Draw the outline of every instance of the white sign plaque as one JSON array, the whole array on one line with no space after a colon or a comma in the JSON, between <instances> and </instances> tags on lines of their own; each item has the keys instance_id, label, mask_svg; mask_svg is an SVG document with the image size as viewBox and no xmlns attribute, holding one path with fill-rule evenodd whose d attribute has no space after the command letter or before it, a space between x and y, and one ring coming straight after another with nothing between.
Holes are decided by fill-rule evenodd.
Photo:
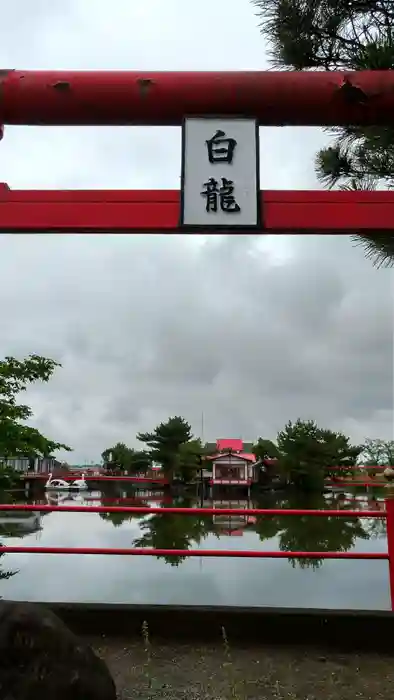
<instances>
[{"instance_id":1,"label":"white sign plaque","mask_svg":"<svg viewBox=\"0 0 394 700\"><path fill-rule=\"evenodd\" d=\"M260 222L259 162L259 140L258 123L255 119L231 118L203 118L191 117L184 120L182 138L181 216L181 225L188 227L219 228L223 229L257 227Z\"/></svg>"}]
</instances>

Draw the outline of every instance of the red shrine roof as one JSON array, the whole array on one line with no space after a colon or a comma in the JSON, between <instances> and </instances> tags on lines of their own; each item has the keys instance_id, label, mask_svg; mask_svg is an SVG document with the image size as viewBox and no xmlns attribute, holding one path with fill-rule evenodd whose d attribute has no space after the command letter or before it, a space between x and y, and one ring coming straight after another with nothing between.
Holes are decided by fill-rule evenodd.
<instances>
[{"instance_id":1,"label":"red shrine roof","mask_svg":"<svg viewBox=\"0 0 394 700\"><path fill-rule=\"evenodd\" d=\"M236 439L226 438L224 439L216 439L216 448L217 452L207 457L208 460L219 459L223 457L231 455L235 453L237 457L249 462L256 462L256 456L250 452L243 452L243 439Z\"/></svg>"},{"instance_id":2,"label":"red shrine roof","mask_svg":"<svg viewBox=\"0 0 394 700\"><path fill-rule=\"evenodd\" d=\"M217 450L220 451L230 450L242 452L243 448L243 439L217 439L216 444Z\"/></svg>"}]
</instances>

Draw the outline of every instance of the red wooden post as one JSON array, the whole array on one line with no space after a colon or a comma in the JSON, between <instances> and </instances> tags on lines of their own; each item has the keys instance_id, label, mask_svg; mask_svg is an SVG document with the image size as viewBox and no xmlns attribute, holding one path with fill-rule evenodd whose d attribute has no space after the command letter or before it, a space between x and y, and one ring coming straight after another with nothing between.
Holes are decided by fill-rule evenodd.
<instances>
[{"instance_id":1,"label":"red wooden post","mask_svg":"<svg viewBox=\"0 0 394 700\"><path fill-rule=\"evenodd\" d=\"M386 498L385 503L387 518L386 518L388 552L389 572L390 584L391 606L393 612L394 610L394 493L390 493L388 497Z\"/></svg>"}]
</instances>

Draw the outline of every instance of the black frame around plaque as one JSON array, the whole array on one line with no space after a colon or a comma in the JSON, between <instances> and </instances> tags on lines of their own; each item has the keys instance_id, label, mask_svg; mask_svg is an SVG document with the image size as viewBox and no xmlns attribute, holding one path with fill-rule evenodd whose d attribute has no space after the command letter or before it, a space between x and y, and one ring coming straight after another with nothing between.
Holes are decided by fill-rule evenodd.
<instances>
[{"instance_id":1,"label":"black frame around plaque","mask_svg":"<svg viewBox=\"0 0 394 700\"><path fill-rule=\"evenodd\" d=\"M262 228L262 220L263 222L260 183L260 151L259 124L258 120L242 116L224 115L186 115L182 121L181 150L181 180L180 203L180 213L179 226L184 230L192 232L207 230L222 232L230 231L234 233L239 230L239 233L255 231ZM257 212L257 223L252 225L234 224L210 226L207 224L189 225L184 223L184 195L186 155L186 121L191 119L206 120L212 121L217 120L242 121L255 122L256 162L256 190Z\"/></svg>"}]
</instances>

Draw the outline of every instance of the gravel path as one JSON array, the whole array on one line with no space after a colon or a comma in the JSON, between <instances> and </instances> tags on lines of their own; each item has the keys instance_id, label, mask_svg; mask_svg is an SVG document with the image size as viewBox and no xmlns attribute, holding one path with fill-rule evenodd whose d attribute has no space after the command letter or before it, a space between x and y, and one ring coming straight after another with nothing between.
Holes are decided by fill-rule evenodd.
<instances>
[{"instance_id":1,"label":"gravel path","mask_svg":"<svg viewBox=\"0 0 394 700\"><path fill-rule=\"evenodd\" d=\"M116 682L120 699L185 700L367 700L392 700L394 693L394 657L372 655L350 654L346 655L310 649L236 648L226 648L226 644L213 646L167 645L146 645L143 641L88 639L93 648L106 662Z\"/></svg>"}]
</instances>

